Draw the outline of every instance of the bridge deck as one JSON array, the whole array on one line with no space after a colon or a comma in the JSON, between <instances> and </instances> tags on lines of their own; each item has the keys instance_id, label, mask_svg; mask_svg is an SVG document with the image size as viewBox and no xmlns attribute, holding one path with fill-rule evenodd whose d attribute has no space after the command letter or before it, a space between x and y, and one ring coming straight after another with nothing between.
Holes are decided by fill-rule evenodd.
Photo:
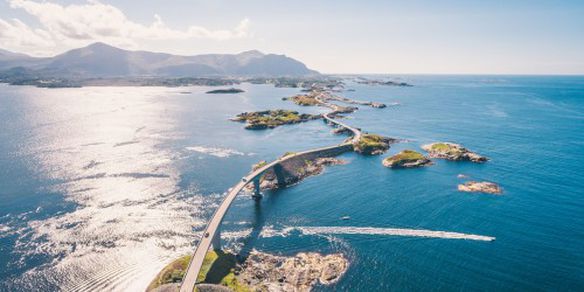
<instances>
[{"instance_id":1,"label":"bridge deck","mask_svg":"<svg viewBox=\"0 0 584 292\"><path fill-rule=\"evenodd\" d=\"M297 157L302 155L336 149L340 147L344 147L351 142L347 142L342 144L324 147L300 152L283 157L273 161L250 173L246 176L230 189L228 194L214 213L210 221L204 231L203 236L196 249L192 257L180 288L180 292L191 292L193 291L206 254L211 246L215 236L220 236L219 230L223 219L232 203L243 188L266 171L275 165ZM359 139L361 135L361 131L329 117L328 113L323 115L323 118L333 123L346 128L353 132L354 135L353 140ZM334 105L323 102L328 106L334 109Z\"/></svg>"}]
</instances>

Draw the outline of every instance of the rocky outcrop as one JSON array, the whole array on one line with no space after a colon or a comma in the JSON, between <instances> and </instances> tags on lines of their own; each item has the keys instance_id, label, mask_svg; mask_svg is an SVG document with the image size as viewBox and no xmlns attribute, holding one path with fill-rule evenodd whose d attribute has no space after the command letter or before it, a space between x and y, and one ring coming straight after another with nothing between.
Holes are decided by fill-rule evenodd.
<instances>
[{"instance_id":1,"label":"rocky outcrop","mask_svg":"<svg viewBox=\"0 0 584 292\"><path fill-rule=\"evenodd\" d=\"M299 182L310 176L318 175L323 172L326 166L346 164L346 161L331 157L322 157L310 160L300 159L285 162L284 171L284 182L283 186L288 186ZM272 169L266 171L260 182L260 189L265 190L272 189L276 189L280 187L277 176L274 170ZM266 164L266 161L261 161L252 167L252 170L256 170ZM250 183L245 187L249 190L253 189L253 184ZM292 153L283 154L283 157L287 155L294 154Z\"/></svg>"},{"instance_id":2,"label":"rocky outcrop","mask_svg":"<svg viewBox=\"0 0 584 292\"><path fill-rule=\"evenodd\" d=\"M271 110L252 112L245 112L237 115L232 121L243 122L247 122L245 129L256 130L266 129L288 124L294 124L322 118L322 115L300 114L298 112L289 110L277 109L279 110Z\"/></svg>"},{"instance_id":3,"label":"rocky outcrop","mask_svg":"<svg viewBox=\"0 0 584 292\"><path fill-rule=\"evenodd\" d=\"M432 164L431 160L427 158L420 153L412 150L404 150L393 156L385 158L382 163L385 167L394 168L411 168L416 167L427 166Z\"/></svg>"},{"instance_id":4,"label":"rocky outcrop","mask_svg":"<svg viewBox=\"0 0 584 292\"><path fill-rule=\"evenodd\" d=\"M343 127L338 127L333 130L332 129L332 133L338 135L343 134L347 134L351 135L353 134L352 131L347 128Z\"/></svg>"},{"instance_id":5,"label":"rocky outcrop","mask_svg":"<svg viewBox=\"0 0 584 292\"><path fill-rule=\"evenodd\" d=\"M278 256L260 252L254 250L250 254L246 261L241 265L241 269L237 276L238 281L242 283L256 291L310 291L314 285L320 284L327 285L336 282L344 273L347 269L348 265L348 260L341 254L322 255L318 253L300 253L292 257L288 257Z\"/></svg>"},{"instance_id":6,"label":"rocky outcrop","mask_svg":"<svg viewBox=\"0 0 584 292\"><path fill-rule=\"evenodd\" d=\"M397 140L392 138L382 136L374 134L363 134L358 141L353 142L354 151L366 155L377 155L381 154L385 152L390 148L390 144L397 142Z\"/></svg>"},{"instance_id":7,"label":"rocky outcrop","mask_svg":"<svg viewBox=\"0 0 584 292\"><path fill-rule=\"evenodd\" d=\"M501 194L502 190L500 186L495 183L491 182L486 182L468 181L463 184L459 184L458 186L458 190L464 192L479 192L493 194Z\"/></svg>"},{"instance_id":8,"label":"rocky outcrop","mask_svg":"<svg viewBox=\"0 0 584 292\"><path fill-rule=\"evenodd\" d=\"M450 160L457 161L470 161L478 163L486 162L488 158L477 154L465 148L458 144L451 143L445 142L439 142L421 146L423 147L421 148L428 152L431 158L437 158Z\"/></svg>"}]
</instances>

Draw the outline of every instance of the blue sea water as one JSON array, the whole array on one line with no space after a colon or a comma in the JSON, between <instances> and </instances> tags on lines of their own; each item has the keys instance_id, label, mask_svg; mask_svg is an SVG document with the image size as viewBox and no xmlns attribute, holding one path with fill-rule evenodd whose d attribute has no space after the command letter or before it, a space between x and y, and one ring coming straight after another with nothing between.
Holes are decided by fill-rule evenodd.
<instances>
[{"instance_id":1,"label":"blue sea water","mask_svg":"<svg viewBox=\"0 0 584 292\"><path fill-rule=\"evenodd\" d=\"M244 193L237 199L224 222L223 241L227 247L244 252L252 249L285 255L308 251L326 253L341 252L350 259L349 269L335 285L315 287L317 291L489 290L582 290L584 280L584 78L563 76L390 76L411 83L414 87L373 86L347 82L346 97L401 105L382 109L362 107L345 121L366 131L404 139L383 156L365 157L350 152L341 157L349 164L328 167L323 174L281 191L267 192L259 204ZM280 98L298 93L297 89L244 84L245 93L233 95L205 95L206 87L178 88L144 87L95 87L68 89L45 89L0 85L0 291L59 290L143 291L155 274L171 260L193 250L207 221L227 190L249 171L252 164L260 160L272 160L287 151L296 151L338 143L346 137L333 135L326 124L316 121L262 131L249 131L227 119L242 111L283 108L315 113L326 109L297 106ZM484 164L436 160L434 165L423 169L391 170L380 165L383 158L404 149L414 149L433 141L453 141L492 159ZM384 231L389 227L458 232L496 237L493 242L368 234L366 230ZM503 196L457 192L457 185L467 180L486 180L501 184ZM302 232L312 226L323 232ZM329 226L346 232L327 232Z\"/></svg>"}]
</instances>

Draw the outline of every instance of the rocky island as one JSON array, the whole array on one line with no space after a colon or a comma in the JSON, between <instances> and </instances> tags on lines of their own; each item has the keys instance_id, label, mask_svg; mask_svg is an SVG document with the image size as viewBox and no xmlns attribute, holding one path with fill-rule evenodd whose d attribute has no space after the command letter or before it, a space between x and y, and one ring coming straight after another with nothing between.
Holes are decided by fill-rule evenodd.
<instances>
[{"instance_id":1,"label":"rocky island","mask_svg":"<svg viewBox=\"0 0 584 292\"><path fill-rule=\"evenodd\" d=\"M396 142L396 139L391 138L382 136L375 134L363 134L358 141L355 141L353 145L354 151L366 155L377 155L381 154L385 152L389 149L390 145L391 144Z\"/></svg>"},{"instance_id":2,"label":"rocky island","mask_svg":"<svg viewBox=\"0 0 584 292\"><path fill-rule=\"evenodd\" d=\"M246 122L246 129L254 130L272 128L283 125L290 124L294 124L322 118L322 115L300 114L298 112L289 110L278 109L276 110L271 110L252 112L246 112L239 114L231 120L241 122Z\"/></svg>"},{"instance_id":3,"label":"rocky island","mask_svg":"<svg viewBox=\"0 0 584 292\"><path fill-rule=\"evenodd\" d=\"M456 161L471 161L477 163L487 162L488 158L477 154L461 146L462 145L446 142L439 142L422 146L422 149L428 152L431 158L438 158Z\"/></svg>"},{"instance_id":4,"label":"rocky island","mask_svg":"<svg viewBox=\"0 0 584 292\"><path fill-rule=\"evenodd\" d=\"M232 94L245 92L244 90L236 88L230 88L228 89L218 89L205 92L208 94Z\"/></svg>"},{"instance_id":5,"label":"rocky island","mask_svg":"<svg viewBox=\"0 0 584 292\"><path fill-rule=\"evenodd\" d=\"M299 253L292 257L288 257L278 256L260 252L254 250L250 254L246 261L241 266L237 278L239 282L255 291L310 291L314 285L318 284L323 285L327 285L336 282L344 273L347 269L348 265L348 260L341 254L322 255L314 252L306 253Z\"/></svg>"},{"instance_id":6,"label":"rocky island","mask_svg":"<svg viewBox=\"0 0 584 292\"><path fill-rule=\"evenodd\" d=\"M328 285L338 281L348 268L349 263L345 256L341 254L322 255L314 252L304 253L299 253L294 256L287 257L274 255L253 250L243 261L238 261L236 255L222 250L207 251L204 261L204 265L198 277L197 291L239 291L310 291L316 285ZM150 284L146 290L148 292L179 292L180 283L190 260L191 256L185 256L174 261L165 267Z\"/></svg>"},{"instance_id":7,"label":"rocky island","mask_svg":"<svg viewBox=\"0 0 584 292\"><path fill-rule=\"evenodd\" d=\"M477 192L493 194L501 194L502 190L500 186L495 183L491 182L486 182L468 181L463 184L459 184L458 186L458 190L462 192Z\"/></svg>"},{"instance_id":8,"label":"rocky island","mask_svg":"<svg viewBox=\"0 0 584 292\"><path fill-rule=\"evenodd\" d=\"M412 150L403 150L397 154L390 157L385 158L382 163L385 167L394 168L411 168L416 167L427 166L432 164L431 160L427 158L420 153Z\"/></svg>"},{"instance_id":9,"label":"rocky island","mask_svg":"<svg viewBox=\"0 0 584 292\"><path fill-rule=\"evenodd\" d=\"M301 181L308 177L317 175L323 172L326 166L346 164L346 161L332 157L323 157L310 160L288 161L284 167L287 169L284 179L285 183L282 186L287 186L292 185ZM260 189L265 190L271 190L279 188L278 182L276 174L273 170L268 170L260 181ZM266 164L266 161L261 161L252 167L252 171L258 169ZM249 184L245 187L249 190L253 189L253 184ZM287 152L282 157L293 154L292 152Z\"/></svg>"}]
</instances>

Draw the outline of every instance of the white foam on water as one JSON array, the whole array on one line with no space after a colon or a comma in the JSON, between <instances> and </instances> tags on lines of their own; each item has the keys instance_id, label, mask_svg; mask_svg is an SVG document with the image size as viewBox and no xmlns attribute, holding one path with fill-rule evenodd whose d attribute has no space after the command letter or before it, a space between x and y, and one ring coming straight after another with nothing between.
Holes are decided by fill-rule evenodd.
<instances>
[{"instance_id":1,"label":"white foam on water","mask_svg":"<svg viewBox=\"0 0 584 292\"><path fill-rule=\"evenodd\" d=\"M433 238L458 239L484 241L494 241L495 237L454 232L417 229L387 228L361 227L324 227L295 227L305 235L328 234L353 234L376 235L397 236L418 237Z\"/></svg>"},{"instance_id":2,"label":"white foam on water","mask_svg":"<svg viewBox=\"0 0 584 292\"><path fill-rule=\"evenodd\" d=\"M247 155L244 153L233 149L216 147L194 146L190 146L192 147L186 147L187 150L193 151L210 155L221 158L225 158L236 155L243 156Z\"/></svg>"}]
</instances>

